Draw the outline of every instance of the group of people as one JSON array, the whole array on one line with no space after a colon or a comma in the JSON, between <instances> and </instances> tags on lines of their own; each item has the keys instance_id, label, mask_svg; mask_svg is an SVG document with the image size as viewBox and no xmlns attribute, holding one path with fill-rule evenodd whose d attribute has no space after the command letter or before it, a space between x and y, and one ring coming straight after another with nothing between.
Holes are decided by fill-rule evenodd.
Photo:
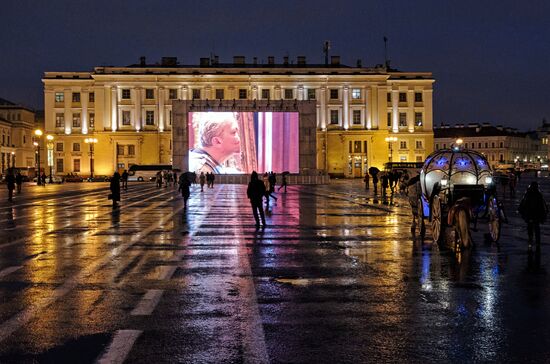
<instances>
[{"instance_id":1,"label":"group of people","mask_svg":"<svg viewBox=\"0 0 550 364\"><path fill-rule=\"evenodd\" d=\"M177 185L178 179L177 172L175 171L159 171L156 173L155 180L157 188L166 187L170 186L171 185L175 187Z\"/></svg>"},{"instance_id":2,"label":"group of people","mask_svg":"<svg viewBox=\"0 0 550 364\"><path fill-rule=\"evenodd\" d=\"M386 195L388 187L393 195L398 186L401 190L400 182L402 186L405 186L409 178L408 173L396 170L391 171L366 173L363 180L365 184L365 189L368 190L370 189L370 183L371 177L375 195L378 193L378 184L380 180L381 192L382 196Z\"/></svg>"}]
</instances>

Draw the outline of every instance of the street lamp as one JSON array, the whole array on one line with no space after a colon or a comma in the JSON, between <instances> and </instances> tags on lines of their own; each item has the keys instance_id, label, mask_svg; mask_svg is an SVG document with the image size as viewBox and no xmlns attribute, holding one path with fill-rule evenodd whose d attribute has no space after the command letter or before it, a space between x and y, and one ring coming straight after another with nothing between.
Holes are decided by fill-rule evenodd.
<instances>
[{"instance_id":1,"label":"street lamp","mask_svg":"<svg viewBox=\"0 0 550 364\"><path fill-rule=\"evenodd\" d=\"M388 144L389 149L390 151L389 158L389 162L393 162L393 142L395 142L398 140L397 137L386 137L385 140Z\"/></svg>"},{"instance_id":2,"label":"street lamp","mask_svg":"<svg viewBox=\"0 0 550 364\"><path fill-rule=\"evenodd\" d=\"M41 137L43 134L43 133L40 129L36 129L34 133L37 138L38 138L38 143L37 141L33 142L33 144L36 148L37 146L37 168L38 172L37 179L37 185L41 185L40 166L40 146L39 142Z\"/></svg>"},{"instance_id":3,"label":"street lamp","mask_svg":"<svg viewBox=\"0 0 550 364\"><path fill-rule=\"evenodd\" d=\"M50 135L46 135L47 143L47 157L49 168L49 180L50 184L53 183L52 175L53 163L53 150L54 142L53 144L54 136Z\"/></svg>"},{"instance_id":4,"label":"street lamp","mask_svg":"<svg viewBox=\"0 0 550 364\"><path fill-rule=\"evenodd\" d=\"M98 141L97 138L87 138L83 141L87 144L89 144L90 162L90 178L93 179L94 175L93 152L94 154L94 143L95 145Z\"/></svg>"}]
</instances>

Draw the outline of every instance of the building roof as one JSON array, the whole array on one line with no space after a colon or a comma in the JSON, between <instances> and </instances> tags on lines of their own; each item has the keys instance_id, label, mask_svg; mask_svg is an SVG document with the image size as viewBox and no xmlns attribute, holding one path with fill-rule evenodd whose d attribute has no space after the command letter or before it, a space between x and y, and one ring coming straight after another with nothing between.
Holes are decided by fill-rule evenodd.
<instances>
[{"instance_id":1,"label":"building roof","mask_svg":"<svg viewBox=\"0 0 550 364\"><path fill-rule=\"evenodd\" d=\"M19 104L17 104L8 100L1 98L0 99L0 109L23 109L32 112L34 112L34 110Z\"/></svg>"},{"instance_id":2,"label":"building roof","mask_svg":"<svg viewBox=\"0 0 550 364\"><path fill-rule=\"evenodd\" d=\"M527 132L521 132L514 128L509 128L498 125L494 126L486 123L482 124L473 123L475 124L459 124L455 126L444 125L438 126L434 126L433 130L434 132L434 138L449 138L482 137L501 136L524 137L530 134Z\"/></svg>"}]
</instances>

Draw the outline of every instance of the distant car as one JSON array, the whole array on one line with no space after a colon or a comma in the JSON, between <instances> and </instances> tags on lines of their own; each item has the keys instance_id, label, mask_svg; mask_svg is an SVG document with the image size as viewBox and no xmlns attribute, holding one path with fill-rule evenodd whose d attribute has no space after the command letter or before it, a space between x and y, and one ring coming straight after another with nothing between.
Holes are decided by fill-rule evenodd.
<instances>
[{"instance_id":1,"label":"distant car","mask_svg":"<svg viewBox=\"0 0 550 364\"><path fill-rule=\"evenodd\" d=\"M89 177L85 180L88 182L109 182L111 177L109 176L103 175L97 175L99 176Z\"/></svg>"},{"instance_id":2,"label":"distant car","mask_svg":"<svg viewBox=\"0 0 550 364\"><path fill-rule=\"evenodd\" d=\"M58 176L52 175L51 179L51 183L50 181L50 177L48 175L46 178L46 184L52 183L59 184L60 184L64 182L63 178ZM32 180L32 182L37 182L37 178L35 176Z\"/></svg>"},{"instance_id":3,"label":"distant car","mask_svg":"<svg viewBox=\"0 0 550 364\"><path fill-rule=\"evenodd\" d=\"M84 180L81 176L75 175L69 175L64 178L65 182L83 182Z\"/></svg>"}]
</instances>

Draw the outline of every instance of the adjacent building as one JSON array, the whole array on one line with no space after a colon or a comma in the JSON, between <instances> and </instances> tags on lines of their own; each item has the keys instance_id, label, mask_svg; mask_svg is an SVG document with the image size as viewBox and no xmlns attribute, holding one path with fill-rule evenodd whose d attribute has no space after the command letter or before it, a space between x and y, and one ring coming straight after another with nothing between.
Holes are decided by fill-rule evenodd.
<instances>
[{"instance_id":1,"label":"adjacent building","mask_svg":"<svg viewBox=\"0 0 550 364\"><path fill-rule=\"evenodd\" d=\"M455 143L457 139L462 139L463 147L475 150L484 154L493 167L504 164L511 165L509 164L519 165L537 163L547 163L548 158L547 151L548 146L543 144L544 140L538 136L536 132L521 132L516 129L500 126L493 126L487 123L480 124L476 123L458 124L454 126L446 125L442 125L434 128L434 141L436 150L441 149L449 148Z\"/></svg>"},{"instance_id":2,"label":"adjacent building","mask_svg":"<svg viewBox=\"0 0 550 364\"><path fill-rule=\"evenodd\" d=\"M35 127L35 112L31 109L4 99L0 98L0 131L1 135L0 154L0 172L3 176L8 168L15 167L25 170L30 169L34 170L36 162L33 135Z\"/></svg>"},{"instance_id":3,"label":"adjacent building","mask_svg":"<svg viewBox=\"0 0 550 364\"><path fill-rule=\"evenodd\" d=\"M362 67L359 61L355 68L341 64L339 57L333 56L329 64L308 64L305 57L298 57L295 61L285 57L278 64L273 57L268 57L266 63L255 59L247 63L245 57L235 56L232 63L220 63L217 57L200 59L199 65L180 65L174 57L163 57L160 63L150 64L142 57L139 63L125 67L97 67L91 72L46 72L43 79L45 102L45 133L53 136L53 171L58 174L74 173L89 174L92 164L96 174L109 174L118 169L126 169L133 164L171 164L172 100L268 100L273 103L282 100L315 100L317 111L317 169L335 176L350 177L361 177L370 166L382 167L391 158L395 161L423 161L433 148L432 109L433 78L430 72L402 72L380 65L373 67ZM92 135L97 141L93 155L84 140ZM388 136L396 137L391 141L386 141Z\"/></svg>"}]
</instances>

